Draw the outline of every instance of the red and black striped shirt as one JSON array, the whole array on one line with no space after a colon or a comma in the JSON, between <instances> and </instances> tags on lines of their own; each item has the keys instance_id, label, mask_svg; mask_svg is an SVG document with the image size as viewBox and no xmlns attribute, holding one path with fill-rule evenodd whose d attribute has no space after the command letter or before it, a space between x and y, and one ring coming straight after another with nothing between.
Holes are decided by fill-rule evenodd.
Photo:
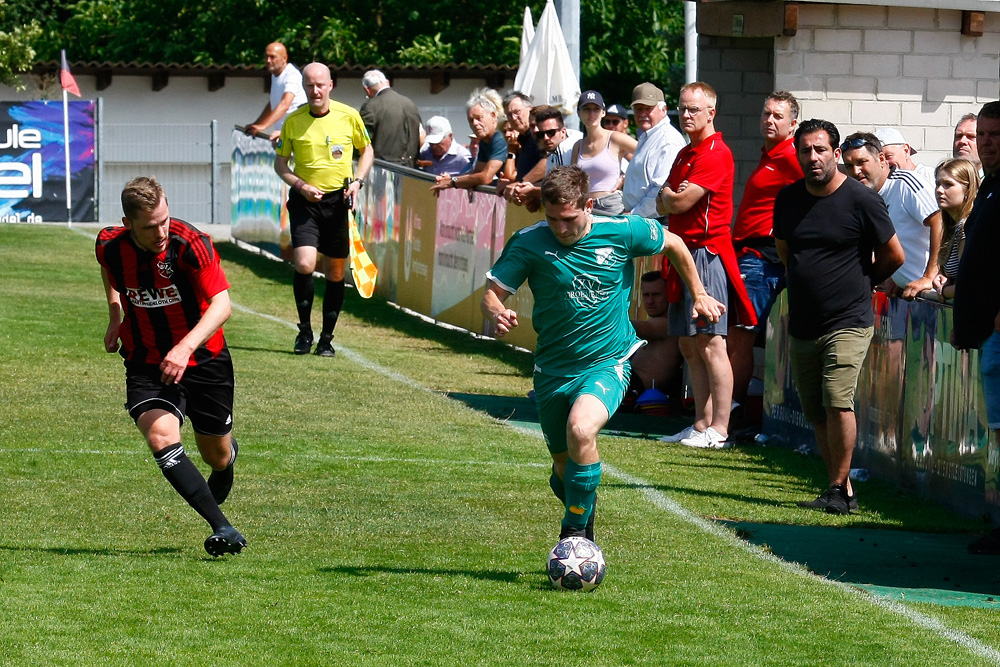
<instances>
[{"instance_id":1,"label":"red and black striped shirt","mask_svg":"<svg viewBox=\"0 0 1000 667\"><path fill-rule=\"evenodd\" d=\"M135 245L128 230L123 227L107 227L99 233L96 244L97 261L106 269L112 287L120 294L123 312L120 353L127 363L159 364L170 350L196 325L208 307L210 298L230 287L210 238L181 220L170 218L169 244L161 254L154 254ZM195 350L187 365L194 366L215 358L227 346L221 327L204 345Z\"/></svg>"}]
</instances>

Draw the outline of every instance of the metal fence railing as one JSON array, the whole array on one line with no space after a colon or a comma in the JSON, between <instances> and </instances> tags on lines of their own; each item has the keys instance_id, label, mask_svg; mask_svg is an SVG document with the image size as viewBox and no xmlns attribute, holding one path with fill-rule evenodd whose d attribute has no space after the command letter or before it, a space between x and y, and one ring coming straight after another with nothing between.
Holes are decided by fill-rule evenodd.
<instances>
[{"instance_id":1,"label":"metal fence railing","mask_svg":"<svg viewBox=\"0 0 1000 667\"><path fill-rule=\"evenodd\" d=\"M193 222L229 224L230 173L231 153L229 136L231 130L220 131L217 121L187 124L122 123L102 123L98 119L96 140L98 157L98 220L112 223L121 217L120 190L131 178L141 175L155 176L163 186L169 202L171 215Z\"/></svg>"}]
</instances>

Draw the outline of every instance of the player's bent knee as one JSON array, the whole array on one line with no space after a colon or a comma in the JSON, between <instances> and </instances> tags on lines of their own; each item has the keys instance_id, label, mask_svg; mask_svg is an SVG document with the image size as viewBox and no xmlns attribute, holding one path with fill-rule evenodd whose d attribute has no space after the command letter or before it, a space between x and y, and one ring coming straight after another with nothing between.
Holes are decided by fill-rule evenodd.
<instances>
[{"instance_id":1,"label":"player's bent knee","mask_svg":"<svg viewBox=\"0 0 1000 667\"><path fill-rule=\"evenodd\" d=\"M154 409L141 414L136 421L137 426L143 434L152 452L157 452L180 441L180 422L173 413L159 409Z\"/></svg>"}]
</instances>

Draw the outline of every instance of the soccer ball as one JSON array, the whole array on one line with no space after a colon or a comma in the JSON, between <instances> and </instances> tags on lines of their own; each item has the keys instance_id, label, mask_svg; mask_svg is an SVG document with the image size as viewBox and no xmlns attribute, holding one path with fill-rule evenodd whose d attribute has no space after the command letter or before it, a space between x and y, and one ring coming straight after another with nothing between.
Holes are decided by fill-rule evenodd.
<instances>
[{"instance_id":1,"label":"soccer ball","mask_svg":"<svg viewBox=\"0 0 1000 667\"><path fill-rule=\"evenodd\" d=\"M547 566L548 577L553 586L559 589L591 591L597 588L605 577L606 567L603 553L599 546L584 537L573 536L562 540L550 551Z\"/></svg>"}]
</instances>

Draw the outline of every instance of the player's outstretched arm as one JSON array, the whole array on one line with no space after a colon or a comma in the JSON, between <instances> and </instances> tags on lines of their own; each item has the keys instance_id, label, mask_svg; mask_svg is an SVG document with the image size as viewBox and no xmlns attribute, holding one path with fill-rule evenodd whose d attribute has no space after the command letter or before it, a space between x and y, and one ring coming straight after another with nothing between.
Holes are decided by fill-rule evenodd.
<instances>
[{"instance_id":1,"label":"player's outstretched arm","mask_svg":"<svg viewBox=\"0 0 1000 667\"><path fill-rule=\"evenodd\" d=\"M122 309L120 295L111 285L109 277L106 269L102 266L102 280L107 298L109 313L109 323L104 338L104 345L107 352L112 353L116 352L119 348L120 328L122 320Z\"/></svg>"},{"instance_id":2,"label":"player's outstretched arm","mask_svg":"<svg viewBox=\"0 0 1000 667\"><path fill-rule=\"evenodd\" d=\"M693 258L681 238L669 232L665 232L664 250L672 267L676 270L693 296L693 302L692 319L703 317L710 322L717 322L726 310L725 306L709 295L705 289L698 275Z\"/></svg>"},{"instance_id":3,"label":"player's outstretched arm","mask_svg":"<svg viewBox=\"0 0 1000 667\"><path fill-rule=\"evenodd\" d=\"M161 380L166 384L179 383L187 367L188 362L194 351L218 331L231 315L231 304L228 290L223 290L209 299L209 305L199 321L181 341L171 349L160 364L162 375Z\"/></svg>"},{"instance_id":4,"label":"player's outstretched arm","mask_svg":"<svg viewBox=\"0 0 1000 667\"><path fill-rule=\"evenodd\" d=\"M505 307L504 302L511 294L491 281L487 285L481 305L481 309L484 315L496 324L496 335L499 339L504 336L514 328L518 326L517 315L516 311Z\"/></svg>"}]
</instances>

